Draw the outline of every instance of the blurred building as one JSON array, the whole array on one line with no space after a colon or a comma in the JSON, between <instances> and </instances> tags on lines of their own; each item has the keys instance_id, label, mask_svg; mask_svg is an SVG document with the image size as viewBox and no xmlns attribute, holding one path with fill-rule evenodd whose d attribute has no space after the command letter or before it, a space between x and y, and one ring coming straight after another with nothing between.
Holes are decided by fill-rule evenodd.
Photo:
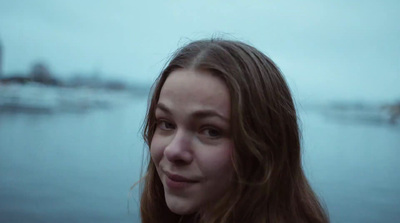
<instances>
[{"instance_id":1,"label":"blurred building","mask_svg":"<svg viewBox=\"0 0 400 223\"><path fill-rule=\"evenodd\" d=\"M0 79L2 78L3 74L3 65L2 67L3 63L2 65L3 61L3 56L2 58L3 54L2 56L3 53L2 44L0 40Z\"/></svg>"},{"instance_id":2,"label":"blurred building","mask_svg":"<svg viewBox=\"0 0 400 223\"><path fill-rule=\"evenodd\" d=\"M30 73L30 77L33 81L45 84L55 85L59 83L58 82L51 74L47 66L43 63L35 63L32 67Z\"/></svg>"}]
</instances>

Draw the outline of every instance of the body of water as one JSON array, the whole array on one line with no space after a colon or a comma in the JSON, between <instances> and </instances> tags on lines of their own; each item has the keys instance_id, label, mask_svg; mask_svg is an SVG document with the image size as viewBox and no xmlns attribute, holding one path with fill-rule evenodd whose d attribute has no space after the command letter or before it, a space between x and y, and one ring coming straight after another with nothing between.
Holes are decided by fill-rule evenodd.
<instances>
[{"instance_id":1,"label":"body of water","mask_svg":"<svg viewBox=\"0 0 400 223\"><path fill-rule=\"evenodd\" d=\"M45 114L11 113L0 113L0 222L139 222L138 205L138 188L134 189L129 197L130 187L139 179L144 147L139 130L145 113L146 98L134 99L127 105L105 110L97 110L79 113ZM300 113L302 122L304 155L304 168L314 188L329 211L332 222L396 222L400 221L400 140L400 125L342 122L314 111L302 109Z\"/></svg>"}]
</instances>

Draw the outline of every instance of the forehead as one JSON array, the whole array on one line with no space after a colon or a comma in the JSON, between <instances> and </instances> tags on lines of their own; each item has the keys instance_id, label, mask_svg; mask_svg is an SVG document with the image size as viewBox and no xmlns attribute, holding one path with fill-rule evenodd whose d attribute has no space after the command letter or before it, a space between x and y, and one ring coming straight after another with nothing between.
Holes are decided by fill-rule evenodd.
<instances>
[{"instance_id":1,"label":"forehead","mask_svg":"<svg viewBox=\"0 0 400 223\"><path fill-rule=\"evenodd\" d=\"M159 102L172 106L176 106L187 105L184 107L190 107L194 109L216 109L228 117L230 113L230 96L229 91L224 81L220 78L208 71L200 70L179 69L170 73L161 90L160 95Z\"/></svg>"}]
</instances>

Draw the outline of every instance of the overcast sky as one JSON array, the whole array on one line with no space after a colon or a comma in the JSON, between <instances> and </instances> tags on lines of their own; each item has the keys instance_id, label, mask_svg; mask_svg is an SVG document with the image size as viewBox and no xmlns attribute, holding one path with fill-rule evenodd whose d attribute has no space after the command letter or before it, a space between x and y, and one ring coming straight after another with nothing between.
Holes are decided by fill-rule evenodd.
<instances>
[{"instance_id":1,"label":"overcast sky","mask_svg":"<svg viewBox=\"0 0 400 223\"><path fill-rule=\"evenodd\" d=\"M133 82L149 84L155 79L171 53L178 47L190 40L214 36L221 36L244 41L251 44L272 58L282 70L297 98L320 100L330 99L363 100L400 100L400 1L351 1L345 0L327 1L211 1L200 1L168 0L152 1L117 0L112 1L98 0L70 0L66 1L44 0L0 0L0 39L3 49L3 73L28 72L34 62L41 61L46 63L54 74L61 78L67 78L77 73L93 74L98 73L105 78L118 78Z\"/></svg>"}]
</instances>

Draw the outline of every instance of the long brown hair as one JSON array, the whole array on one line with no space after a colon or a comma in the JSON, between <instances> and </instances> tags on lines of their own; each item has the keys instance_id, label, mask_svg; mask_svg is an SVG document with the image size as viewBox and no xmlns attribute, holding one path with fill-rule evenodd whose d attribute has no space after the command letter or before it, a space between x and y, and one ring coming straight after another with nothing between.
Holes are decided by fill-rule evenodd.
<instances>
[{"instance_id":1,"label":"long brown hair","mask_svg":"<svg viewBox=\"0 0 400 223\"><path fill-rule=\"evenodd\" d=\"M290 91L281 73L273 61L253 47L241 42L217 39L193 41L178 50L158 78L154 86L145 121L143 136L145 141L150 148L156 125L155 110L163 85L169 74L177 68L206 70L223 79L228 87L231 98L231 130L235 148L232 154L232 162L235 172L235 178L230 189L223 198L210 207L207 216L196 216L200 222L214 223L243 222L261 223L290 222L309 222L322 223L329 222L328 217L310 186L305 176L302 168L300 138L296 111ZM165 201L163 187L156 171L154 163L150 159L144 181L144 186L141 199L141 217L143 223L152 223L167 222L176 223L180 221L182 217L171 212L168 208Z\"/></svg>"}]
</instances>

